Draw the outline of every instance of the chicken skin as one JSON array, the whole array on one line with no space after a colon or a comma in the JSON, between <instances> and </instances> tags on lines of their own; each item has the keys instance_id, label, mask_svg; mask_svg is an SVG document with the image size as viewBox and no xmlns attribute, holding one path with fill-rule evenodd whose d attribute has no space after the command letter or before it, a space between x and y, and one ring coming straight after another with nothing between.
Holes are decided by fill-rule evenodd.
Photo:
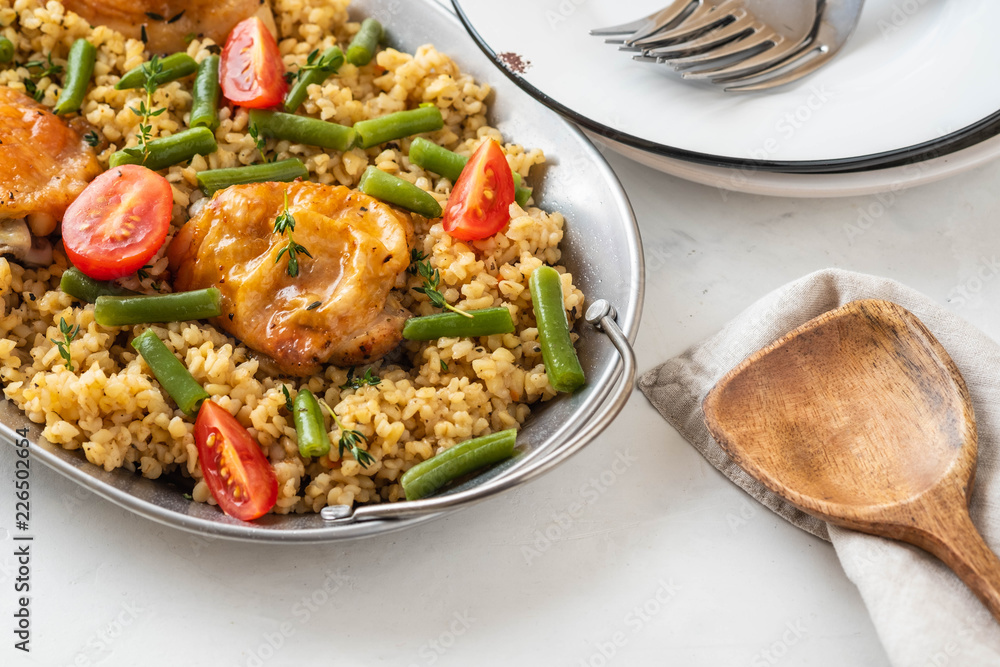
<instances>
[{"instance_id":1,"label":"chicken skin","mask_svg":"<svg viewBox=\"0 0 1000 667\"><path fill-rule=\"evenodd\" d=\"M25 219L37 237L52 233L68 206L101 170L93 151L80 135L47 108L26 95L0 85L0 220Z\"/></svg>"},{"instance_id":2,"label":"chicken skin","mask_svg":"<svg viewBox=\"0 0 1000 667\"><path fill-rule=\"evenodd\" d=\"M203 35L212 39L218 44L224 44L228 34L235 24L263 9L269 11L261 0L63 0L64 6L84 18L92 25L105 25L133 39L140 39L144 25L147 38L147 49L152 53L164 53L187 50L186 35Z\"/></svg>"},{"instance_id":3,"label":"chicken skin","mask_svg":"<svg viewBox=\"0 0 1000 667\"><path fill-rule=\"evenodd\" d=\"M413 234L411 217L379 201L345 187L299 182L295 183L260 183L232 186L216 194L177 234L168 251L176 291L215 287L222 293L222 315L213 322L275 362L282 372L298 376L316 373L322 364L360 365L384 356L401 342L403 325L409 314L391 293L399 275L409 266ZM288 232L276 233L275 220L283 212L286 192L288 211L294 219L293 240L312 255L298 254L299 275L288 275Z\"/></svg>"}]
</instances>

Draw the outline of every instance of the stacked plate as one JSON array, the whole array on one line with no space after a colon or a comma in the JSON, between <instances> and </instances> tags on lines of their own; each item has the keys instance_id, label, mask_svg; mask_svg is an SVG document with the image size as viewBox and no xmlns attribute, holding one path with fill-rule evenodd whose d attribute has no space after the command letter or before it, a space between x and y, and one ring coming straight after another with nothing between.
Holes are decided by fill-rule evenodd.
<instances>
[{"instance_id":1,"label":"stacked plate","mask_svg":"<svg viewBox=\"0 0 1000 667\"><path fill-rule=\"evenodd\" d=\"M786 196L856 195L912 186L959 173L1000 156L1000 87L993 85L1000 67L1000 42L988 38L987 26L1000 25L1000 4L983 0L868 0L856 32L835 59L811 76L770 93L728 94L713 86L683 80L667 66L638 61L588 33L593 28L622 23L661 9L669 0L506 0L452 0L460 18L484 52L522 89L583 128L592 138L635 160L676 176L731 190Z\"/></svg>"}]
</instances>

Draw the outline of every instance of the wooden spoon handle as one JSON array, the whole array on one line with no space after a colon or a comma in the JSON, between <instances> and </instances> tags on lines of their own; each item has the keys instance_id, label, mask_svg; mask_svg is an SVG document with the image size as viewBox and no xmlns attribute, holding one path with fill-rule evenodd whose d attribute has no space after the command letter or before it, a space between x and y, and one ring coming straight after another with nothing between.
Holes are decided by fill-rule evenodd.
<instances>
[{"instance_id":1,"label":"wooden spoon handle","mask_svg":"<svg viewBox=\"0 0 1000 667\"><path fill-rule=\"evenodd\" d=\"M949 512L933 512L936 519L933 532L923 532L908 535L904 539L932 553L952 569L983 603L999 623L1000 621L1000 560L986 543L973 523L964 504L958 506L952 505Z\"/></svg>"}]
</instances>

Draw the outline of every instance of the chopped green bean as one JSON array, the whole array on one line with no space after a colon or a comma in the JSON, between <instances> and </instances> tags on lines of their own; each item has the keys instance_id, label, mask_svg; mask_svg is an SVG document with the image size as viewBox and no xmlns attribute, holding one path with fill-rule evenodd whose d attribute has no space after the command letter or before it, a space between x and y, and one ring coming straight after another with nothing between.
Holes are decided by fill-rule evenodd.
<instances>
[{"instance_id":1,"label":"chopped green bean","mask_svg":"<svg viewBox=\"0 0 1000 667\"><path fill-rule=\"evenodd\" d=\"M308 96L308 87L315 84L319 85L325 82L327 78L341 67L344 61L344 55L339 47L334 46L326 50L320 57L317 66L313 66L299 73L298 79L289 90L284 101L284 111L288 113L294 113Z\"/></svg>"},{"instance_id":2,"label":"chopped green bean","mask_svg":"<svg viewBox=\"0 0 1000 667\"><path fill-rule=\"evenodd\" d=\"M365 194L432 219L440 217L442 213L441 206L433 196L411 183L381 170L374 166L369 166L363 174L358 187Z\"/></svg>"},{"instance_id":3,"label":"chopped green bean","mask_svg":"<svg viewBox=\"0 0 1000 667\"><path fill-rule=\"evenodd\" d=\"M75 41L71 47L68 55L64 85L53 111L58 115L71 113L79 110L92 77L96 56L96 49L90 42L81 38Z\"/></svg>"},{"instance_id":4,"label":"chopped green bean","mask_svg":"<svg viewBox=\"0 0 1000 667\"><path fill-rule=\"evenodd\" d=\"M267 137L289 140L294 143L308 145L337 150L342 152L348 150L354 145L356 133L353 128L314 118L286 113L255 109L249 112L249 122L258 128L259 133Z\"/></svg>"},{"instance_id":5,"label":"chopped green bean","mask_svg":"<svg viewBox=\"0 0 1000 667\"><path fill-rule=\"evenodd\" d=\"M560 274L550 266L542 266L534 270L529 279L529 285L543 359L549 381L557 391L568 392L574 391L585 383L585 376L572 342L564 304Z\"/></svg>"},{"instance_id":6,"label":"chopped green bean","mask_svg":"<svg viewBox=\"0 0 1000 667\"><path fill-rule=\"evenodd\" d=\"M429 104L412 110L396 112L376 118L355 123L354 128L357 133L359 146L366 149L392 140L410 136L421 133L439 130L443 127L443 117L439 108L433 105Z\"/></svg>"},{"instance_id":7,"label":"chopped green bean","mask_svg":"<svg viewBox=\"0 0 1000 667\"><path fill-rule=\"evenodd\" d=\"M132 345L144 359L158 382L183 412L189 416L194 417L203 401L209 399L209 394L194 378L184 365L166 346L151 328L147 330L132 340Z\"/></svg>"},{"instance_id":8,"label":"chopped green bean","mask_svg":"<svg viewBox=\"0 0 1000 667\"><path fill-rule=\"evenodd\" d=\"M204 192L209 195L233 185L262 182L288 182L308 176L308 171L304 164L297 158L290 158L285 160L277 162L258 164L241 167L216 169L199 172L196 176L199 185Z\"/></svg>"},{"instance_id":9,"label":"chopped green bean","mask_svg":"<svg viewBox=\"0 0 1000 667\"><path fill-rule=\"evenodd\" d=\"M221 92L219 81L220 56L212 54L203 59L199 65L193 86L192 99L192 105L189 120L189 127L206 127L214 131L219 126L218 109Z\"/></svg>"},{"instance_id":10,"label":"chopped green bean","mask_svg":"<svg viewBox=\"0 0 1000 667\"><path fill-rule=\"evenodd\" d=\"M4 36L0 36L0 63L6 63L11 61L13 57L15 49L11 40Z\"/></svg>"},{"instance_id":11,"label":"chopped green bean","mask_svg":"<svg viewBox=\"0 0 1000 667\"><path fill-rule=\"evenodd\" d=\"M129 296L99 296L95 302L95 320L103 326L120 326L144 323L171 322L204 319L221 315L220 294L218 288L212 288L168 294Z\"/></svg>"},{"instance_id":12,"label":"chopped green bean","mask_svg":"<svg viewBox=\"0 0 1000 667\"><path fill-rule=\"evenodd\" d=\"M418 137L411 142L409 153L410 162L420 167L438 174L450 180L453 184L457 181L469 158L455 153L432 142L422 137ZM519 206L524 207L532 193L532 189L524 186L520 174L512 171L515 184L515 199Z\"/></svg>"},{"instance_id":13,"label":"chopped green bean","mask_svg":"<svg viewBox=\"0 0 1000 667\"><path fill-rule=\"evenodd\" d=\"M158 63L162 66L162 72L157 78L157 83L163 84L195 73L198 68L197 62L190 56L183 52L179 52L159 59ZM145 85L146 79L145 62L124 74L114 88L119 90L140 88Z\"/></svg>"},{"instance_id":14,"label":"chopped green bean","mask_svg":"<svg viewBox=\"0 0 1000 667\"><path fill-rule=\"evenodd\" d=\"M475 337L514 332L515 328L509 310L504 306L484 309L466 311L471 317L452 312L441 313L408 319L404 325L403 335L406 340L435 340L442 337Z\"/></svg>"},{"instance_id":15,"label":"chopped green bean","mask_svg":"<svg viewBox=\"0 0 1000 667\"><path fill-rule=\"evenodd\" d=\"M327 455L332 445L325 424L325 419L318 401L309 389L303 388L298 391L295 399L293 409L293 417L297 437L299 453L305 457L315 457Z\"/></svg>"},{"instance_id":16,"label":"chopped green bean","mask_svg":"<svg viewBox=\"0 0 1000 667\"><path fill-rule=\"evenodd\" d=\"M372 18L366 18L362 23L360 28L347 49L347 61L356 66L363 66L369 63L377 50L378 44L383 35L383 27L378 21Z\"/></svg>"},{"instance_id":17,"label":"chopped green bean","mask_svg":"<svg viewBox=\"0 0 1000 667\"><path fill-rule=\"evenodd\" d=\"M479 468L499 462L512 456L516 442L516 429L508 429L457 444L431 458L412 467L402 475L401 482L407 500L415 500L428 496L446 484Z\"/></svg>"},{"instance_id":18,"label":"chopped green bean","mask_svg":"<svg viewBox=\"0 0 1000 667\"><path fill-rule=\"evenodd\" d=\"M75 267L71 267L63 272L60 281L60 290L84 302L93 303L100 296L134 296L139 293L120 287L111 282L99 281L88 276Z\"/></svg>"},{"instance_id":19,"label":"chopped green bean","mask_svg":"<svg viewBox=\"0 0 1000 667\"><path fill-rule=\"evenodd\" d=\"M117 151L110 156L109 163L110 168L126 164L136 164L144 166L155 171L189 160L196 154L205 155L215 152L217 148L214 132L206 127L193 127L169 136L156 139L146 144L147 152L144 156L142 149L138 146Z\"/></svg>"}]
</instances>

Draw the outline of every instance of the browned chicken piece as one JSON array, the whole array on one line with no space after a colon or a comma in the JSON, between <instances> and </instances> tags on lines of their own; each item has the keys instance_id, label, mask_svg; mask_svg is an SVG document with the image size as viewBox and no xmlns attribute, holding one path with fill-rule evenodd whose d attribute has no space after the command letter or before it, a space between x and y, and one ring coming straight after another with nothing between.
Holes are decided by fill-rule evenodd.
<instances>
[{"instance_id":1,"label":"browned chicken piece","mask_svg":"<svg viewBox=\"0 0 1000 667\"><path fill-rule=\"evenodd\" d=\"M410 216L364 194L342 187L302 182L294 183L259 183L233 186L216 194L177 234L168 251L176 291L216 286L222 292L222 316L213 321L251 348L272 358L283 372L294 375L314 374L324 362L348 366L366 364L392 351L402 339L402 326L409 314L390 292L399 276L409 265L413 231ZM275 218L282 213L287 190L289 211L295 220L293 239L313 256L299 255L299 275L288 275L288 254L278 255L288 245L288 235L274 232Z\"/></svg>"},{"instance_id":2,"label":"browned chicken piece","mask_svg":"<svg viewBox=\"0 0 1000 667\"><path fill-rule=\"evenodd\" d=\"M37 237L51 234L67 207L101 170L93 151L78 133L45 107L26 95L0 85L0 251L22 257L26 251L18 252L24 243L28 226Z\"/></svg>"},{"instance_id":3,"label":"browned chicken piece","mask_svg":"<svg viewBox=\"0 0 1000 667\"><path fill-rule=\"evenodd\" d=\"M165 53L187 50L187 35L206 36L223 45L230 30L240 21L260 11L264 12L262 17L270 28L274 24L267 4L261 0L63 0L64 6L84 18L92 25L105 25L133 39L140 39L144 25L147 38L147 48L150 53Z\"/></svg>"}]
</instances>

